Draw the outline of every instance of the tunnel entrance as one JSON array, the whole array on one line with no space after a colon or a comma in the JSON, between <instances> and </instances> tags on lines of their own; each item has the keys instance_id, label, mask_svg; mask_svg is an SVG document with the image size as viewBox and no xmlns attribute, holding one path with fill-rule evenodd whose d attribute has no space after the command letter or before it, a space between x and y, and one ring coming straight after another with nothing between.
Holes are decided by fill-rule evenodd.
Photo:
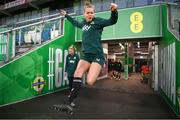
<instances>
[{"instance_id":1,"label":"tunnel entrance","mask_svg":"<svg viewBox=\"0 0 180 120\"><path fill-rule=\"evenodd\" d=\"M106 64L103 69L101 74L95 85L90 87L92 87L98 89L103 89L115 91L119 92L132 93L154 93L154 91L157 91L157 87L158 81L156 78L156 74L158 67L159 66L154 66L157 64L158 58L158 39L159 38L155 39L147 38L149 39L137 40L113 40L107 41L102 44L106 60ZM148 73L144 74L143 66L144 67L145 65L148 69Z\"/></svg>"}]
</instances>

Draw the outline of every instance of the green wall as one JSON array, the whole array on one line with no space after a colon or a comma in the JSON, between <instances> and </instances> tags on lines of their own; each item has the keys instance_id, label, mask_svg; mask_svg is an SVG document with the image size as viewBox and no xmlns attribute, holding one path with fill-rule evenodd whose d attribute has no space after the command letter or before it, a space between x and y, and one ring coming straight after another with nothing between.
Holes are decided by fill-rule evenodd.
<instances>
[{"instance_id":1,"label":"green wall","mask_svg":"<svg viewBox=\"0 0 180 120\"><path fill-rule=\"evenodd\" d=\"M160 13L160 6L158 5L154 6L149 6L137 8L122 9L118 10L118 15L119 15L117 23L115 25L107 27L105 27L102 36L102 40L121 39L140 38L159 37L161 37L161 25L160 20L161 22ZM110 12L108 11L106 12L97 13L96 16L99 17L107 19L110 17ZM81 41L82 37L81 35L82 33L80 29L78 29L76 30L77 34L76 39L77 41ZM78 16L77 19L79 21L83 21L82 16Z\"/></svg>"},{"instance_id":2,"label":"green wall","mask_svg":"<svg viewBox=\"0 0 180 120\"><path fill-rule=\"evenodd\" d=\"M12 61L6 65L1 67L0 68L0 106L3 105L23 100L35 97L44 94L58 90L61 90L67 87L67 83L65 82L63 80L63 72L64 71L59 71L58 75L62 75L60 76L62 80L63 81L57 88L55 78L58 76L55 72L57 68L61 69L63 70L64 64L64 60L65 52L70 44L74 43L75 37L75 30L73 26L67 21L65 23L65 27L64 36L52 41L49 43L41 46L41 47L26 54L16 60ZM49 55L49 49L53 49L54 50L50 52L53 55L54 63L51 67L52 68L50 71L50 68L48 62L50 56ZM49 73L53 68L53 72L54 76L52 79L51 89L49 89L49 82L48 73ZM36 91L35 91L34 87L39 88L37 87L42 88L42 90ZM56 62L56 58L62 59L59 61L61 62ZM41 81L39 82L34 81L38 78ZM55 56L57 55L61 55L62 56ZM56 69L56 64L58 64L57 67ZM57 54L58 52L59 51L60 54Z\"/></svg>"},{"instance_id":3,"label":"green wall","mask_svg":"<svg viewBox=\"0 0 180 120\"><path fill-rule=\"evenodd\" d=\"M176 37L169 31L167 25L168 27L168 22L167 17L168 19L168 14L167 9L168 9L167 5L163 5L161 6L162 14L162 36L160 44L159 49L162 50L172 45L173 44L175 44L175 52L171 53L166 52L164 55L171 54L173 57L175 54L175 59L176 63L175 64L174 62L176 71L175 75L176 79L175 77L175 102L168 96L171 91L172 93L172 86L171 86L165 90L161 87L159 85L160 92L163 97L164 97L167 102L171 107L177 114L180 118L180 98L178 97L180 93L180 73L179 75L180 68L180 64L177 63L180 61L180 57L179 53L180 49L180 41L178 41ZM171 78L173 75L173 71L171 71L171 68L167 68L169 69L166 69L166 77L170 77ZM165 87L169 87L168 86L165 80L164 79L165 83ZM171 81L169 82L172 82L173 79L170 79Z\"/></svg>"},{"instance_id":4,"label":"green wall","mask_svg":"<svg viewBox=\"0 0 180 120\"><path fill-rule=\"evenodd\" d=\"M58 66L59 70L63 70L64 64L64 60L65 52L70 44L74 43L75 38L76 36L76 40L81 40L81 32L79 29L77 30L66 20L65 27L64 36L57 39L48 43L16 60L15 60L0 68L0 106L3 105L23 100L31 98L58 90L61 90L67 87L67 83L64 82L63 75L63 71L59 71L61 72L60 76L63 80L61 85L58 87L54 84L53 85L49 91L49 84L48 72L53 70L54 78L51 80L55 83L56 72L55 66ZM180 61L180 56L177 51L180 51L180 42L168 31L167 26L167 8L166 4L161 6L153 6L137 8L132 8L123 10L119 10L119 17L118 22L116 25L105 28L103 34L102 38L105 40L118 38L119 39L131 38L154 37L161 37L159 49L163 49L175 42L177 52L175 53L176 57L176 91L177 95L175 105L170 98L166 95L167 93L159 85L159 90L161 94L176 113L180 116L180 109L179 105L180 101L178 97L180 93L179 88L180 90L180 74L177 72L180 71L180 64L177 62ZM143 16L143 21L140 16L137 18L142 20L143 28L141 25L142 30L137 30L141 32L134 33L136 32L131 31L130 27L131 23L130 20L130 16L135 12L140 12ZM33 87L34 82L38 76L44 80L40 86L44 86L41 91L35 91ZM54 57L52 57L55 61L51 70L48 63L49 57L50 49L54 51L52 53ZM104 13L100 13L96 16L102 16L106 18L110 16L109 12ZM62 56L56 56L56 52L62 53ZM56 63L56 58L60 58L62 61ZM161 15L162 17L162 35L161 32ZM79 47L81 45L75 44ZM81 17L77 18L81 20ZM162 11L162 15L160 14Z\"/></svg>"}]
</instances>

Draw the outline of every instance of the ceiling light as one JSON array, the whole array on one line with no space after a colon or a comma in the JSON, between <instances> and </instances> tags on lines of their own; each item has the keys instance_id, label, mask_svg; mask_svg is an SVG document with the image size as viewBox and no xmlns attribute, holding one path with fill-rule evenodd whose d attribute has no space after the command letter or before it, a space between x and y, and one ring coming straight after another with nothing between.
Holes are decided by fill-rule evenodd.
<instances>
[{"instance_id":1,"label":"ceiling light","mask_svg":"<svg viewBox=\"0 0 180 120\"><path fill-rule=\"evenodd\" d=\"M126 53L124 52L121 52L117 53L113 53L116 55L120 55Z\"/></svg>"},{"instance_id":2,"label":"ceiling light","mask_svg":"<svg viewBox=\"0 0 180 120\"><path fill-rule=\"evenodd\" d=\"M148 55L150 53L140 53L143 55Z\"/></svg>"}]
</instances>

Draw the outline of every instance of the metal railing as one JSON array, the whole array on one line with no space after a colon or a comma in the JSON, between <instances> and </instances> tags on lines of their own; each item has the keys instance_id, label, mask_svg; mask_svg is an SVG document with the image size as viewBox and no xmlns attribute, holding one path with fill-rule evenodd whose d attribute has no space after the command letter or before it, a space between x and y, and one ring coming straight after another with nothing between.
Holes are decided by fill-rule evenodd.
<instances>
[{"instance_id":1,"label":"metal railing","mask_svg":"<svg viewBox=\"0 0 180 120\"><path fill-rule=\"evenodd\" d=\"M54 14L51 14L47 16L46 16L30 19L25 21L21 21L16 23L11 24L11 26L9 25L12 28L0 32L0 61L4 61L4 62L8 61L17 55L18 55L27 51L33 47L35 47L58 36L62 34L62 23L63 23L61 18L59 15L59 10L55 10L50 12ZM92 3L96 6L96 11L99 12L109 10L109 6L111 2L116 2L114 3L118 4L120 9L134 7L156 4L167 2L173 3L176 1L174 0L124 0L98 0L100 1L96 0ZM71 8L66 8L64 9L70 13L71 13L75 11L76 15L82 14L83 12L83 5L82 5ZM177 22L176 23L177 20L172 17L171 17L174 25L175 27L171 24L171 28L175 30L176 31L178 30L176 26ZM176 16L173 11L170 16ZM172 8L171 12L176 8Z\"/></svg>"},{"instance_id":2,"label":"metal railing","mask_svg":"<svg viewBox=\"0 0 180 120\"><path fill-rule=\"evenodd\" d=\"M180 1L178 0L92 0L94 5L95 5L96 12L106 11L110 9L109 7L111 2L116 2L114 3L118 4L119 8L122 9L136 7L150 5L154 4L169 3L180 3ZM12 19L14 19L13 22L4 26L9 27L14 27L19 26L36 22L43 20L48 19L51 17L53 17L58 16L59 12L59 10L55 9L57 10L53 10L49 11L48 16L36 17L31 16L34 18L23 20L25 21L17 21L16 19L12 17ZM83 7L84 3L82 0L79 4L73 7L69 7L64 9L67 11L69 12L67 13L76 13L76 15L80 15L83 14Z\"/></svg>"},{"instance_id":3,"label":"metal railing","mask_svg":"<svg viewBox=\"0 0 180 120\"><path fill-rule=\"evenodd\" d=\"M178 0L92 0L92 2L95 6L96 13L97 12L106 11L110 9L110 3L114 2L114 3L118 4L118 8L121 9L130 8L142 6L152 5L156 4L169 3L173 3L177 4L178 2ZM80 6L75 6L74 10L76 14L81 15L79 14L83 14L83 6L84 2L82 2L78 5Z\"/></svg>"},{"instance_id":4,"label":"metal railing","mask_svg":"<svg viewBox=\"0 0 180 120\"><path fill-rule=\"evenodd\" d=\"M0 32L0 59L1 63L3 61L4 63L21 54L26 52L44 43L45 42L49 41L63 34L63 20L61 16L57 15L50 15L52 16L47 16L46 19L41 19L43 20L34 23L28 24L22 26L16 27ZM27 21L23 23L27 23L31 21Z\"/></svg>"}]
</instances>

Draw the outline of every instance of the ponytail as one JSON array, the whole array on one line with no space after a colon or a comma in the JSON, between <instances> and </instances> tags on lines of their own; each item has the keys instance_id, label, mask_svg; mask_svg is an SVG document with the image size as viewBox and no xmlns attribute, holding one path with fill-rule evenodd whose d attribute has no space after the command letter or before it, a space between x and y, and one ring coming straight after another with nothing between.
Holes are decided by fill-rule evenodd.
<instances>
[{"instance_id":1,"label":"ponytail","mask_svg":"<svg viewBox=\"0 0 180 120\"><path fill-rule=\"evenodd\" d=\"M90 0L86 0L84 6L84 12L86 8L93 8L95 11L95 8L93 4L91 4Z\"/></svg>"}]
</instances>

